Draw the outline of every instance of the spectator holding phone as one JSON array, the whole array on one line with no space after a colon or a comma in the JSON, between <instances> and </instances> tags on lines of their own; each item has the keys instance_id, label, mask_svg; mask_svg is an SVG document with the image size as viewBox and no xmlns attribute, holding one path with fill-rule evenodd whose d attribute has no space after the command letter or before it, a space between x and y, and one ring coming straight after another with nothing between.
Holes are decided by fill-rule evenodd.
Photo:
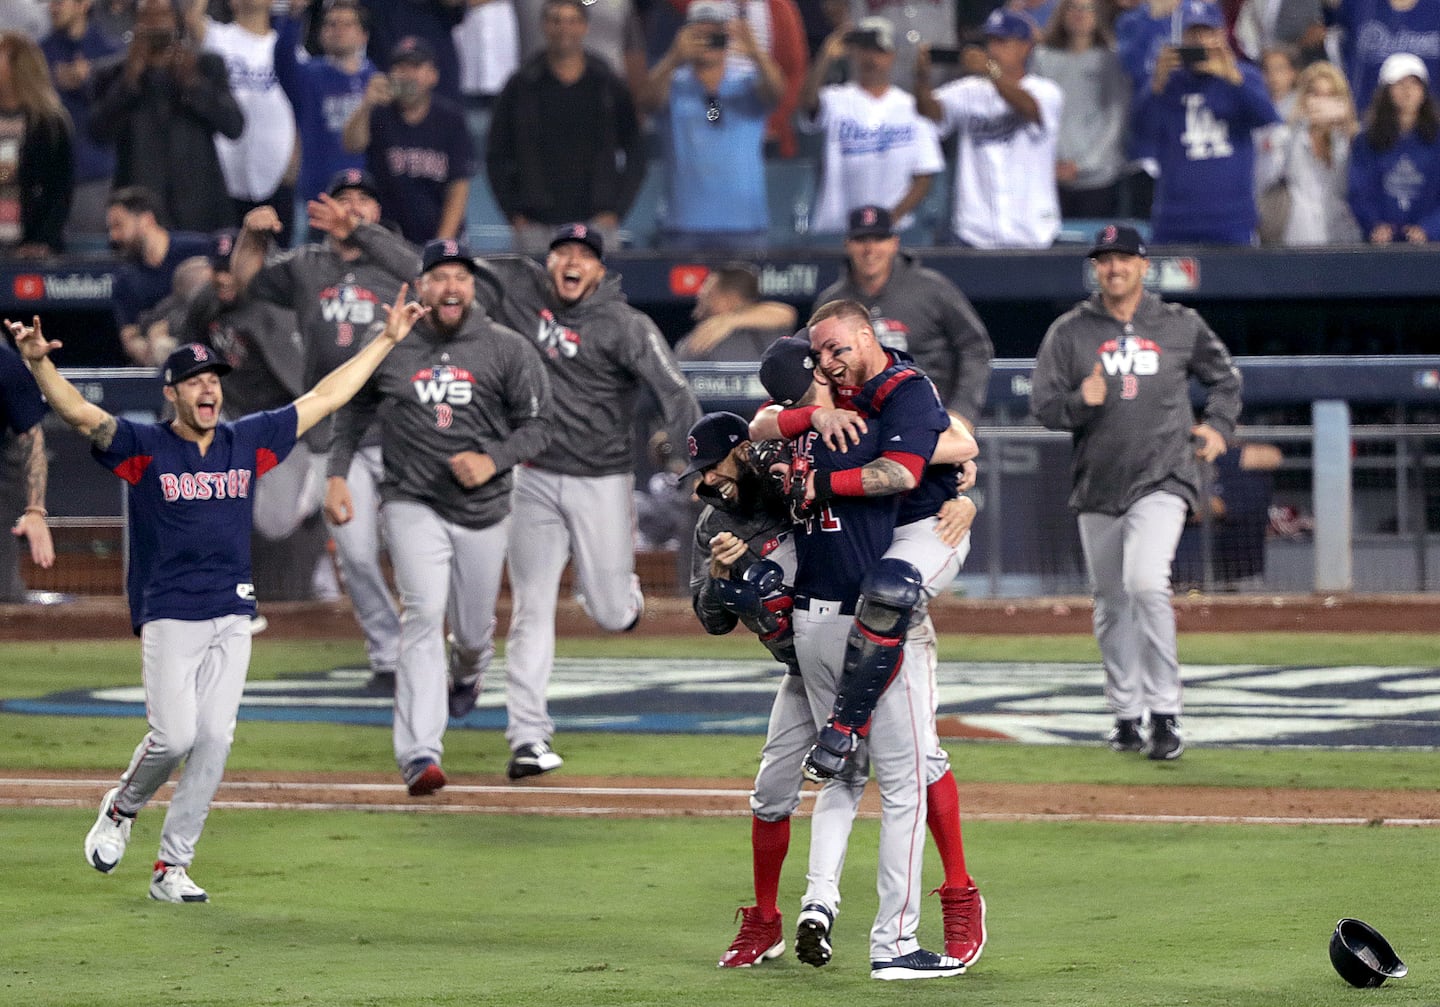
<instances>
[{"instance_id":1,"label":"spectator holding phone","mask_svg":"<svg viewBox=\"0 0 1440 1007\"><path fill-rule=\"evenodd\" d=\"M213 53L202 53L182 30L182 23L171 0L137 0L134 32L123 59L96 70L89 124L92 137L116 144L115 188L143 185L159 196L161 216L178 230L211 232L234 225L234 212L216 152L215 136L237 139L244 129L244 117L230 89L224 59Z\"/></svg>"},{"instance_id":2,"label":"spectator holding phone","mask_svg":"<svg viewBox=\"0 0 1440 1007\"><path fill-rule=\"evenodd\" d=\"M1429 88L1429 73L1426 64L1414 54L1398 53L1386 59L1379 73L1379 86L1369 108L1364 129L1354 145L1349 174L1349 202L1362 231L1371 244L1389 244L1393 242L1425 243L1440 235L1440 114Z\"/></svg>"},{"instance_id":3,"label":"spectator holding phone","mask_svg":"<svg viewBox=\"0 0 1440 1007\"><path fill-rule=\"evenodd\" d=\"M1288 123L1278 128L1259 167L1257 189L1262 194L1275 185L1285 185L1289 199L1272 205L1289 205L1283 220L1272 222L1279 235L1269 240L1264 215L1269 204L1261 199L1262 238L1286 246L1342 244L1361 241L1361 233L1347 201L1351 147L1360 126L1344 74L1330 62L1311 63L1299 76L1293 112Z\"/></svg>"},{"instance_id":4,"label":"spectator holding phone","mask_svg":"<svg viewBox=\"0 0 1440 1007\"><path fill-rule=\"evenodd\" d=\"M967 246L982 248L1043 248L1052 245L1060 227L1055 174L1056 148L1064 97L1053 81L1028 73L1027 64L1037 36L1034 22L1024 14L1001 8L992 12L982 26L986 48L971 46L962 50L962 67L967 75L932 91L930 84L930 50L922 46L916 67L915 94L918 111L939 124L942 136L957 135L957 160L952 227L954 239Z\"/></svg>"},{"instance_id":5,"label":"spectator holding phone","mask_svg":"<svg viewBox=\"0 0 1440 1007\"><path fill-rule=\"evenodd\" d=\"M853 28L841 27L828 37L810 70L800 98L802 130L824 132L823 174L811 224L816 233L839 233L845 230L850 212L868 204L885 207L901 231L915 223L911 213L927 195L935 175L945 168L934 125L916 111L914 97L890 81L897 53L893 25L879 16L863 18ZM821 86L841 59L851 67L848 83Z\"/></svg>"},{"instance_id":6,"label":"spectator holding phone","mask_svg":"<svg viewBox=\"0 0 1440 1007\"><path fill-rule=\"evenodd\" d=\"M662 141L666 207L664 241L674 247L739 250L751 250L765 246L769 224L763 154L766 119L783 92L784 80L777 63L758 46L749 23L729 0L694 0L688 8L687 20L663 59L651 70L641 101L642 108L655 112Z\"/></svg>"},{"instance_id":7,"label":"spectator holding phone","mask_svg":"<svg viewBox=\"0 0 1440 1007\"><path fill-rule=\"evenodd\" d=\"M1203 0L1185 0L1181 10L1182 44L1161 46L1149 88L1136 104L1132 123L1140 148L1154 154L1160 169L1152 218L1155 243L1191 242L1236 245L1253 244L1256 236L1255 149L1252 132L1278 120L1259 71L1249 64L1239 64L1227 40L1220 8Z\"/></svg>"},{"instance_id":8,"label":"spectator holding phone","mask_svg":"<svg viewBox=\"0 0 1440 1007\"><path fill-rule=\"evenodd\" d=\"M1032 60L1034 74L1057 82L1065 98L1057 142L1056 178L1062 217L1115 217L1119 208L1120 179L1126 162L1125 145L1131 93L1128 79L1114 49L1112 33L1101 10L1109 0L1060 0Z\"/></svg>"}]
</instances>

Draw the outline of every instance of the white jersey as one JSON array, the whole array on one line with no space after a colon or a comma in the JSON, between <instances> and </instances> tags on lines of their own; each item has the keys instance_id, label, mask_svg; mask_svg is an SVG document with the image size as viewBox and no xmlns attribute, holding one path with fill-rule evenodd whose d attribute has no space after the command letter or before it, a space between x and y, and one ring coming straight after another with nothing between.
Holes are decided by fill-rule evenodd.
<instances>
[{"instance_id":1,"label":"white jersey","mask_svg":"<svg viewBox=\"0 0 1440 1007\"><path fill-rule=\"evenodd\" d=\"M944 162L934 124L917 113L913 94L892 86L878 98L854 83L822 87L819 96L819 107L813 120L800 116L801 129L825 132L822 178L811 225L816 232L842 232L846 227L849 212L865 204L893 208L907 192L915 175L935 175L943 170ZM897 221L896 228L902 230L914 224L913 215Z\"/></svg>"},{"instance_id":2,"label":"white jersey","mask_svg":"<svg viewBox=\"0 0 1440 1007\"><path fill-rule=\"evenodd\" d=\"M1063 94L1054 81L1028 74L1019 84L1040 105L1041 123L1026 123L1004 99L988 77L969 76L942 86L934 94L942 109L941 135L958 134L953 223L954 234L965 244L981 248L1049 248L1058 233L1060 221L1054 168Z\"/></svg>"},{"instance_id":3,"label":"white jersey","mask_svg":"<svg viewBox=\"0 0 1440 1007\"><path fill-rule=\"evenodd\" d=\"M233 198L254 201L264 200L274 194L288 169L295 142L295 128L292 108L280 85L274 69L274 51L277 35L273 29L259 36L237 25L207 20L203 49L220 55L226 63L230 88L245 118L245 129L236 141L216 135L215 145L228 192Z\"/></svg>"}]
</instances>

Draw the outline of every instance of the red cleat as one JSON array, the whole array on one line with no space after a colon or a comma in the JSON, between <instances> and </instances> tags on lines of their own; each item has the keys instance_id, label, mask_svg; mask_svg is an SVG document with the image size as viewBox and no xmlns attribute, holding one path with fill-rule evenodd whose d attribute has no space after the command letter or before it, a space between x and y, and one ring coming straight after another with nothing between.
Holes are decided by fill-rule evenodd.
<instances>
[{"instance_id":1,"label":"red cleat","mask_svg":"<svg viewBox=\"0 0 1440 1007\"><path fill-rule=\"evenodd\" d=\"M782 934L782 916L778 912L770 919L763 918L759 906L740 907L736 915L743 917L739 934L716 965L721 968L744 968L778 957L784 953L785 946Z\"/></svg>"},{"instance_id":2,"label":"red cleat","mask_svg":"<svg viewBox=\"0 0 1440 1007\"><path fill-rule=\"evenodd\" d=\"M936 890L941 900L944 930L945 951L947 955L958 959L968 968L980 957L987 939L985 901L974 885L967 887L943 887Z\"/></svg>"}]
</instances>

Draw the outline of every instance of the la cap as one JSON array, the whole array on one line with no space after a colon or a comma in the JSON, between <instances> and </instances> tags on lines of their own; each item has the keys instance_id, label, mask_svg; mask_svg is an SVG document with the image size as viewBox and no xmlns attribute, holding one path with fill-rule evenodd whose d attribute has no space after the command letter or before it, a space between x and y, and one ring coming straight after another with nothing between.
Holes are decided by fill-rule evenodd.
<instances>
[{"instance_id":1,"label":"la cap","mask_svg":"<svg viewBox=\"0 0 1440 1007\"><path fill-rule=\"evenodd\" d=\"M1032 41L1039 35L1039 28L1035 21L1026 14L1001 7L992 11L983 24L982 33L985 38L1004 38Z\"/></svg>"}]
</instances>

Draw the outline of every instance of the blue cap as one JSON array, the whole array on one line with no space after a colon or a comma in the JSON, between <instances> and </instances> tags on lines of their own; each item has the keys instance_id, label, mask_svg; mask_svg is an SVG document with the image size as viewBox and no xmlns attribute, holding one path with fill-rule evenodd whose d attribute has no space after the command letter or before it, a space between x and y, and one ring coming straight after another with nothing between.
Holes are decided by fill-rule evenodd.
<instances>
[{"instance_id":1,"label":"blue cap","mask_svg":"<svg viewBox=\"0 0 1440 1007\"><path fill-rule=\"evenodd\" d=\"M1181 18L1182 30L1192 27L1205 27L1220 29L1224 27L1224 21L1223 14L1218 5L1207 0L1185 0L1181 8Z\"/></svg>"},{"instance_id":2,"label":"blue cap","mask_svg":"<svg viewBox=\"0 0 1440 1007\"><path fill-rule=\"evenodd\" d=\"M1033 19L1026 14L1001 7L993 10L982 25L982 34L987 38L1004 38L1034 41L1039 33L1039 27Z\"/></svg>"},{"instance_id":3,"label":"blue cap","mask_svg":"<svg viewBox=\"0 0 1440 1007\"><path fill-rule=\"evenodd\" d=\"M379 197L379 191L378 184L375 178L369 171L358 168L345 168L335 173L332 177L326 190L327 194L333 197L337 196L343 191L349 189L355 189L363 192L378 201Z\"/></svg>"},{"instance_id":4,"label":"blue cap","mask_svg":"<svg viewBox=\"0 0 1440 1007\"><path fill-rule=\"evenodd\" d=\"M473 274L477 269L474 255L465 243L450 238L438 238L427 242L422 253L422 274L443 263L453 262L465 265Z\"/></svg>"},{"instance_id":5,"label":"blue cap","mask_svg":"<svg viewBox=\"0 0 1440 1007\"><path fill-rule=\"evenodd\" d=\"M681 473L681 477L704 471L719 463L739 444L750 439L749 423L738 415L730 412L707 413L689 429L687 440L687 449L690 465Z\"/></svg>"},{"instance_id":6,"label":"blue cap","mask_svg":"<svg viewBox=\"0 0 1440 1007\"><path fill-rule=\"evenodd\" d=\"M202 372L213 371L222 377L233 369L211 348L199 343L188 343L180 346L170 353L165 362L162 372L163 382L167 385L175 385Z\"/></svg>"},{"instance_id":7,"label":"blue cap","mask_svg":"<svg viewBox=\"0 0 1440 1007\"><path fill-rule=\"evenodd\" d=\"M582 244L591 249L596 257L603 262L604 252L604 242L603 235L585 223L578 222L562 225L556 229L548 246L551 250L560 245L572 242Z\"/></svg>"},{"instance_id":8,"label":"blue cap","mask_svg":"<svg viewBox=\"0 0 1440 1007\"><path fill-rule=\"evenodd\" d=\"M791 406L804 397L814 381L814 366L808 332L807 328L798 331L795 336L778 339L763 354L758 378L772 400L783 406Z\"/></svg>"}]
</instances>

